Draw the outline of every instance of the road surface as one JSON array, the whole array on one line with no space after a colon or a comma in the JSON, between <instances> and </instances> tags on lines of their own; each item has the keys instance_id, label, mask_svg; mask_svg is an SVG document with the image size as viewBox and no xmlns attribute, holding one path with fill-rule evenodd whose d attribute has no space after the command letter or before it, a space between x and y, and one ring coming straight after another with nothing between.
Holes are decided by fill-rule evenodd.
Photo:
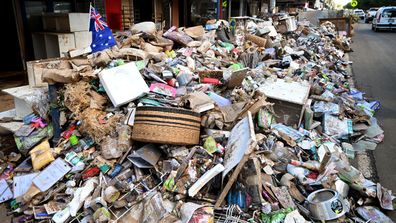
<instances>
[{"instance_id":1,"label":"road surface","mask_svg":"<svg viewBox=\"0 0 396 223\"><path fill-rule=\"evenodd\" d=\"M354 52L350 53L350 59L354 62L352 67L355 78L357 88L366 93L367 98L379 100L381 104L381 109L377 112L376 116L385 133L385 141L378 145L374 153L378 175L382 185L396 193L396 52L396 32L386 31L376 33L371 30L371 24L356 24L354 27L355 33L352 46ZM396 222L396 210L387 214Z\"/></svg>"}]
</instances>

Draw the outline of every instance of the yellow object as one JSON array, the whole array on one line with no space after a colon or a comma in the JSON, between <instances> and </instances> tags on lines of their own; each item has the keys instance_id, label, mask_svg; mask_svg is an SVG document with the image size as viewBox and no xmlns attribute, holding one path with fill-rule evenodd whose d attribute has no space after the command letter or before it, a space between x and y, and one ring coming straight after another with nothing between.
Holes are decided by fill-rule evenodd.
<instances>
[{"instance_id":1,"label":"yellow object","mask_svg":"<svg viewBox=\"0 0 396 223\"><path fill-rule=\"evenodd\" d=\"M176 54L174 50L169 50L171 51L168 50L164 52L166 53L165 54L170 58L175 58L176 56Z\"/></svg>"},{"instance_id":2,"label":"yellow object","mask_svg":"<svg viewBox=\"0 0 396 223\"><path fill-rule=\"evenodd\" d=\"M52 154L48 140L46 140L44 141L32 149L29 153L31 157L32 163L34 170L39 170L43 167L55 160Z\"/></svg>"}]
</instances>

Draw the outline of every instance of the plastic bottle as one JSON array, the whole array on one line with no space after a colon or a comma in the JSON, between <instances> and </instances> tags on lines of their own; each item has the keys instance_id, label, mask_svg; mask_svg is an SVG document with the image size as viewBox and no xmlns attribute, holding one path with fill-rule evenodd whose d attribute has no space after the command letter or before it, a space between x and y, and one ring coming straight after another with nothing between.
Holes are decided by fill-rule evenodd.
<instances>
[{"instance_id":1,"label":"plastic bottle","mask_svg":"<svg viewBox=\"0 0 396 223\"><path fill-rule=\"evenodd\" d=\"M209 96L221 107L222 107L226 106L231 105L231 101L230 100L219 95L213 92L207 92L208 96Z\"/></svg>"},{"instance_id":2,"label":"plastic bottle","mask_svg":"<svg viewBox=\"0 0 396 223\"><path fill-rule=\"evenodd\" d=\"M130 136L130 127L127 125L120 125L118 129L118 146L122 151L126 152L131 145Z\"/></svg>"}]
</instances>

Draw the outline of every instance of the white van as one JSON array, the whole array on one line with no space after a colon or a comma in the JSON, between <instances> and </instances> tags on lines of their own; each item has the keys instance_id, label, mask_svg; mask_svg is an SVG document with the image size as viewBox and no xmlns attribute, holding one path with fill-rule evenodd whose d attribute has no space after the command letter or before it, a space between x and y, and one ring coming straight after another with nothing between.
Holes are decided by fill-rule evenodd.
<instances>
[{"instance_id":1,"label":"white van","mask_svg":"<svg viewBox=\"0 0 396 223\"><path fill-rule=\"evenodd\" d=\"M377 31L381 29L396 29L396 6L389 6L385 7L381 7L377 12L375 17L372 22L372 30Z\"/></svg>"}]
</instances>

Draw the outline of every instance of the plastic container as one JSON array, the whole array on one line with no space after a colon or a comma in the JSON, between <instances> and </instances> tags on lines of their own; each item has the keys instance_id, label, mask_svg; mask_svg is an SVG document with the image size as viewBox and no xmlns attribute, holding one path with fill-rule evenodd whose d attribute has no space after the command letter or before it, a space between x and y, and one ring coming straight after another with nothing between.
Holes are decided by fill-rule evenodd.
<instances>
[{"instance_id":1,"label":"plastic container","mask_svg":"<svg viewBox=\"0 0 396 223\"><path fill-rule=\"evenodd\" d=\"M213 92L207 92L208 96L209 96L215 101L218 106L222 107L226 106L231 105L231 101L230 100L219 95Z\"/></svg>"},{"instance_id":2,"label":"plastic container","mask_svg":"<svg viewBox=\"0 0 396 223\"><path fill-rule=\"evenodd\" d=\"M118 148L120 148L124 152L128 150L128 149L131 145L130 137L131 135L131 131L129 126L127 125L121 125L118 129Z\"/></svg>"}]
</instances>

